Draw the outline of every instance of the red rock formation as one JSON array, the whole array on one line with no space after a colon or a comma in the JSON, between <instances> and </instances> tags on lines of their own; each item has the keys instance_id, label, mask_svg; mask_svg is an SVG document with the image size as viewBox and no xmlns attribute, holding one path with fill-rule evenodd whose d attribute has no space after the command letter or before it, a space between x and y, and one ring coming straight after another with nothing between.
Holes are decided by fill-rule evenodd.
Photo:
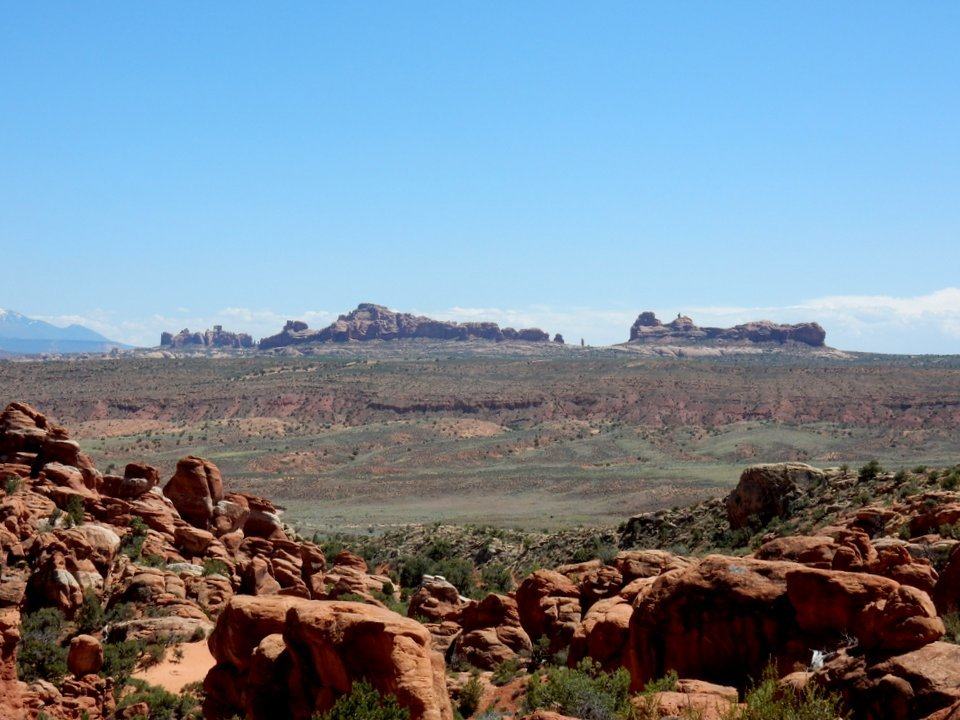
<instances>
[{"instance_id":1,"label":"red rock formation","mask_svg":"<svg viewBox=\"0 0 960 720\"><path fill-rule=\"evenodd\" d=\"M493 670L501 663L532 650L532 644L528 635L521 625L516 601L508 596L496 594L491 594L478 603L472 603L462 610L462 623L463 633L456 644L456 652L474 666L482 669Z\"/></svg>"},{"instance_id":2,"label":"red rock formation","mask_svg":"<svg viewBox=\"0 0 960 720\"><path fill-rule=\"evenodd\" d=\"M261 350L313 342L337 342L405 339L462 340L479 339L496 341L511 340L534 342L549 342L550 336L537 328L516 330L512 328L500 328L496 323L462 323L434 320L426 317L394 312L383 306L370 303L361 303L356 309L342 316L324 330L309 330L304 322L288 321L279 334L262 339L259 344Z\"/></svg>"},{"instance_id":3,"label":"red rock formation","mask_svg":"<svg viewBox=\"0 0 960 720\"><path fill-rule=\"evenodd\" d=\"M581 618L581 610L578 587L565 576L557 572L548 570L538 570L526 578L517 588L516 597L522 626L533 641L545 636L549 640L551 649L555 651L568 645Z\"/></svg>"},{"instance_id":4,"label":"red rock formation","mask_svg":"<svg viewBox=\"0 0 960 720\"><path fill-rule=\"evenodd\" d=\"M681 316L669 323L665 324L658 320L653 312L645 311L640 314L630 329L630 341L663 344L700 342L718 342L730 344L747 343L794 343L823 348L826 334L822 327L816 323L804 323L793 325L776 324L769 321L756 321L728 328L697 327L689 317Z\"/></svg>"},{"instance_id":5,"label":"red rock formation","mask_svg":"<svg viewBox=\"0 0 960 720\"><path fill-rule=\"evenodd\" d=\"M463 610L470 602L461 597L456 587L441 577L429 576L424 576L420 586L410 599L408 607L408 616L417 619L421 618L425 621L438 623L446 621L460 622Z\"/></svg>"},{"instance_id":6,"label":"red rock formation","mask_svg":"<svg viewBox=\"0 0 960 720\"><path fill-rule=\"evenodd\" d=\"M103 647L98 639L89 635L83 634L75 637L71 640L68 658L68 669L78 678L90 674L97 674L103 665L104 655Z\"/></svg>"},{"instance_id":7,"label":"red rock formation","mask_svg":"<svg viewBox=\"0 0 960 720\"><path fill-rule=\"evenodd\" d=\"M781 517L787 514L791 501L797 498L799 494L812 485L822 482L824 478L823 472L816 468L802 463L777 463L753 465L744 470L737 486L726 498L727 515L732 528L737 529L754 523L760 528L775 517Z\"/></svg>"},{"instance_id":8,"label":"red rock formation","mask_svg":"<svg viewBox=\"0 0 960 720\"><path fill-rule=\"evenodd\" d=\"M198 332L192 332L185 328L175 335L169 332L162 332L160 346L164 348L180 349L193 347L250 348L254 346L253 338L248 334L224 331L221 325L217 325L213 328L202 333Z\"/></svg>"},{"instance_id":9,"label":"red rock formation","mask_svg":"<svg viewBox=\"0 0 960 720\"><path fill-rule=\"evenodd\" d=\"M685 677L698 678L726 685L742 685L747 677L758 677L771 658L780 659L788 666L794 662L807 659L807 647L799 642L794 610L786 595L786 574L801 567L793 563L761 561L712 555L684 570L664 574L656 578L648 591L639 595L630 624L629 660L634 686L639 690L649 680L661 677L671 669Z\"/></svg>"},{"instance_id":10,"label":"red rock formation","mask_svg":"<svg viewBox=\"0 0 960 720\"><path fill-rule=\"evenodd\" d=\"M252 720L282 716L302 720L331 707L339 696L348 693L354 680L365 679L381 692L395 694L400 704L410 710L411 720L452 720L452 712L446 692L442 657L431 649L430 635L422 625L384 609L358 603L313 601L279 596L254 598L234 596L222 613L210 641L210 649L219 664L207 675L207 717L220 718L244 712ZM269 692L282 686L286 692L280 696Z\"/></svg>"},{"instance_id":11,"label":"red rock formation","mask_svg":"<svg viewBox=\"0 0 960 720\"><path fill-rule=\"evenodd\" d=\"M178 461L176 471L163 489L164 495L170 499L182 517L194 526L205 529L209 526L214 516L214 507L223 497L222 479L219 469L211 462L195 456L189 456Z\"/></svg>"},{"instance_id":12,"label":"red rock formation","mask_svg":"<svg viewBox=\"0 0 960 720\"><path fill-rule=\"evenodd\" d=\"M803 568L789 571L786 576L788 597L796 613L797 624L809 639L839 639L846 633L854 634L862 648L869 651L904 652L915 649L939 639L944 633L943 623L937 616L933 603L924 592L877 575Z\"/></svg>"}]
</instances>

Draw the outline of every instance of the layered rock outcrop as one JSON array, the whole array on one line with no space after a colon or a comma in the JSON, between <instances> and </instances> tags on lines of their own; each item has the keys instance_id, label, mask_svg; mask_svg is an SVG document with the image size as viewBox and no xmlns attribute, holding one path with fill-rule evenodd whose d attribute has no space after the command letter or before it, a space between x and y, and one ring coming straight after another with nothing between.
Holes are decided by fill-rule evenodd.
<instances>
[{"instance_id":1,"label":"layered rock outcrop","mask_svg":"<svg viewBox=\"0 0 960 720\"><path fill-rule=\"evenodd\" d=\"M432 650L430 635L420 623L384 609L356 602L323 602L284 597L237 597L228 602L210 639L210 649L218 664L206 678L207 704L204 712L208 718L228 718L237 713L253 720L282 717L303 720L330 709L339 697L350 692L353 683L364 679L383 694L395 694L399 704L410 712L411 720L452 720L453 715L446 689L443 658Z\"/></svg>"},{"instance_id":2,"label":"layered rock outcrop","mask_svg":"<svg viewBox=\"0 0 960 720\"><path fill-rule=\"evenodd\" d=\"M201 332L193 332L185 328L175 335L169 332L162 332L160 346L164 348L182 349L197 348L252 348L255 344L250 334L227 331L223 330L223 326L217 325L211 329Z\"/></svg>"},{"instance_id":3,"label":"layered rock outcrop","mask_svg":"<svg viewBox=\"0 0 960 720\"><path fill-rule=\"evenodd\" d=\"M771 343L780 344L795 343L812 347L825 347L826 332L820 325L814 322L795 324L778 324L768 321L756 321L727 328L697 327L691 318L680 315L670 323L662 323L653 312L645 311L640 314L630 329L630 342L668 344L682 344L718 342L731 344L744 343Z\"/></svg>"},{"instance_id":4,"label":"layered rock outcrop","mask_svg":"<svg viewBox=\"0 0 960 720\"><path fill-rule=\"evenodd\" d=\"M787 516L793 502L811 486L824 480L824 472L803 463L776 463L755 465L744 470L737 486L726 498L727 517L732 528L737 529L755 524L759 527L765 526L772 518Z\"/></svg>"},{"instance_id":5,"label":"layered rock outcrop","mask_svg":"<svg viewBox=\"0 0 960 720\"><path fill-rule=\"evenodd\" d=\"M395 312L383 306L370 303L361 303L356 309L340 317L332 324L322 330L312 330L302 321L288 321L279 334L262 339L259 344L260 349L267 349L316 342L336 342L403 339L462 340L478 339L496 341L511 340L533 342L550 342L550 336L545 332L536 328L523 329L501 328L495 322L465 323L437 320L422 316Z\"/></svg>"}]
</instances>

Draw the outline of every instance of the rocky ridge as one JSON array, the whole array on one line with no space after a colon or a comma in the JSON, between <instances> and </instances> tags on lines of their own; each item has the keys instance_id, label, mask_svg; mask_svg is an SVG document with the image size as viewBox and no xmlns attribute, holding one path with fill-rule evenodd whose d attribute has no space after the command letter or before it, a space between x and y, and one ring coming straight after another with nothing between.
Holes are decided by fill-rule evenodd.
<instances>
[{"instance_id":1,"label":"rocky ridge","mask_svg":"<svg viewBox=\"0 0 960 720\"><path fill-rule=\"evenodd\" d=\"M791 325L779 324L768 321L757 321L726 328L698 327L691 318L681 315L669 323L662 323L653 312L645 311L640 314L630 329L629 343L668 345L704 344L711 345L768 344L788 345L793 344L819 348L825 347L826 332L819 324L812 322Z\"/></svg>"},{"instance_id":2,"label":"rocky ridge","mask_svg":"<svg viewBox=\"0 0 960 720\"><path fill-rule=\"evenodd\" d=\"M627 679L633 694L626 700L640 717L736 718L752 680L772 671L783 693L835 691L855 718L871 720L939 719L960 711L960 646L953 644L960 593L960 498L952 469L892 475L867 465L855 479L843 469L823 470L793 463L750 467L729 497L693 511L723 517L731 534L742 532L749 542L705 555L663 549L658 537L682 518L677 514L635 518L624 525L621 543L642 546L601 552L587 560L519 573L494 581L484 574L469 598L447 578L421 572L411 581L409 558L372 566L360 555L298 538L267 499L231 491L216 465L195 455L182 458L165 483L158 468L131 462L120 476L99 471L65 430L28 405L12 402L0 416L0 548L4 565L0 585L0 716L7 718L129 718L152 715L159 695L139 691L117 667L120 650L146 661L149 647L209 641L209 668L191 717L307 720L333 707L364 681L378 693L391 695L412 720L450 720L470 695L482 697L465 715L491 708L513 718L598 717L563 700L537 701L560 678L558 663L595 678L601 669ZM834 508L804 531L783 532L813 493L835 497ZM846 501L849 484L872 488L881 498L852 505ZM37 634L38 619L60 618L59 629ZM940 489L920 487L920 474Z\"/></svg>"},{"instance_id":3,"label":"rocky ridge","mask_svg":"<svg viewBox=\"0 0 960 720\"><path fill-rule=\"evenodd\" d=\"M233 348L238 349L255 347L253 339L249 334L226 331L219 324L203 332L193 332L185 328L175 335L169 332L163 332L161 336L160 347L172 349L207 348Z\"/></svg>"},{"instance_id":4,"label":"rocky ridge","mask_svg":"<svg viewBox=\"0 0 960 720\"><path fill-rule=\"evenodd\" d=\"M312 330L302 321L288 321L279 334L262 339L259 344L261 350L310 343L412 339L453 340L461 341L474 339L498 341L550 342L550 335L537 328L522 329L500 328L498 324L490 322L464 323L436 320L427 317L393 311L383 306L370 303L360 303L356 309L339 317L334 323L320 330ZM553 342L562 343L562 337L558 335Z\"/></svg>"}]
</instances>

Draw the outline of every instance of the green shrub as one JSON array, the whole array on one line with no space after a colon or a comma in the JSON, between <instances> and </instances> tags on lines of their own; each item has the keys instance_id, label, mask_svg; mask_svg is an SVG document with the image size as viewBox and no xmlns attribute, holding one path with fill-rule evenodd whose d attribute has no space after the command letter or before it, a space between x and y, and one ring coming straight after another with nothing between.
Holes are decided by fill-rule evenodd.
<instances>
[{"instance_id":1,"label":"green shrub","mask_svg":"<svg viewBox=\"0 0 960 720\"><path fill-rule=\"evenodd\" d=\"M874 480L880 474L884 472L884 469L877 460L871 460L860 468L858 472L858 481L863 482Z\"/></svg>"},{"instance_id":2,"label":"green shrub","mask_svg":"<svg viewBox=\"0 0 960 720\"><path fill-rule=\"evenodd\" d=\"M118 688L122 687L128 680L136 668L140 658L146 649L146 643L141 640L122 640L114 642L104 643L103 647L104 653L103 675L113 678Z\"/></svg>"},{"instance_id":3,"label":"green shrub","mask_svg":"<svg viewBox=\"0 0 960 720\"><path fill-rule=\"evenodd\" d=\"M408 608L408 604L403 601L397 601L392 593L389 594L385 591L377 591L372 591L373 598L381 603L390 610L398 614L406 616ZM389 587L393 588L392 583ZM386 590L387 585L383 586Z\"/></svg>"},{"instance_id":4,"label":"green shrub","mask_svg":"<svg viewBox=\"0 0 960 720\"><path fill-rule=\"evenodd\" d=\"M98 597L96 592L91 588L87 588L83 594L83 602L75 615L74 620L80 632L90 634L98 631L102 629L106 621L106 615Z\"/></svg>"},{"instance_id":5,"label":"green shrub","mask_svg":"<svg viewBox=\"0 0 960 720\"><path fill-rule=\"evenodd\" d=\"M105 624L111 624L125 621L134 618L136 614L136 608L134 604L127 602L122 602L114 605L107 610L105 614Z\"/></svg>"},{"instance_id":6,"label":"green shrub","mask_svg":"<svg viewBox=\"0 0 960 720\"><path fill-rule=\"evenodd\" d=\"M65 620L61 612L55 608L43 608L23 616L20 629L21 637L17 661L19 678L27 682L38 680L46 680L56 684L67 674L67 650L62 644Z\"/></svg>"},{"instance_id":7,"label":"green shrub","mask_svg":"<svg viewBox=\"0 0 960 720\"><path fill-rule=\"evenodd\" d=\"M839 701L835 696L826 694L817 687L815 683L809 683L800 693L786 692L780 688L775 670L769 668L761 682L748 692L741 707L733 707L726 714L723 720L835 720L846 717L839 707Z\"/></svg>"},{"instance_id":8,"label":"green shrub","mask_svg":"<svg viewBox=\"0 0 960 720\"><path fill-rule=\"evenodd\" d=\"M612 544L605 542L598 538L594 537L585 545L577 548L571 555L570 562L577 563L586 562L595 559L600 559L606 564L610 562L618 554L618 549Z\"/></svg>"},{"instance_id":9,"label":"green shrub","mask_svg":"<svg viewBox=\"0 0 960 720\"><path fill-rule=\"evenodd\" d=\"M167 564L165 558L159 555L153 554L145 554L140 557L139 562L142 566L165 569Z\"/></svg>"},{"instance_id":10,"label":"green shrub","mask_svg":"<svg viewBox=\"0 0 960 720\"><path fill-rule=\"evenodd\" d=\"M487 592L491 592L504 594L512 590L514 586L513 578L509 568L501 563L491 563L484 566L481 571L481 580L484 588Z\"/></svg>"},{"instance_id":11,"label":"green shrub","mask_svg":"<svg viewBox=\"0 0 960 720\"><path fill-rule=\"evenodd\" d=\"M943 638L944 641L950 642L956 644L960 644L960 613L954 612L943 615L941 618L946 629L946 633Z\"/></svg>"},{"instance_id":12,"label":"green shrub","mask_svg":"<svg viewBox=\"0 0 960 720\"><path fill-rule=\"evenodd\" d=\"M185 688L184 692L178 695L170 692L158 686L151 685L141 680L130 680L129 684L133 686L134 691L124 694L117 707L118 712L136 703L143 702L147 704L150 710L150 720L199 720L201 716L200 703L195 694Z\"/></svg>"},{"instance_id":13,"label":"green shrub","mask_svg":"<svg viewBox=\"0 0 960 720\"><path fill-rule=\"evenodd\" d=\"M567 648L563 648L558 652L552 652L550 640L546 636L542 636L532 644L533 645L528 666L529 671L534 671L542 667L553 666L565 666L568 652Z\"/></svg>"},{"instance_id":14,"label":"green shrub","mask_svg":"<svg viewBox=\"0 0 960 720\"><path fill-rule=\"evenodd\" d=\"M68 524L70 527L82 525L85 519L85 513L83 501L79 496L73 495L68 500L66 504L66 512L68 519Z\"/></svg>"},{"instance_id":15,"label":"green shrub","mask_svg":"<svg viewBox=\"0 0 960 720\"><path fill-rule=\"evenodd\" d=\"M644 693L671 692L676 691L679 679L678 675L676 671L671 670L661 678L647 682L643 691Z\"/></svg>"},{"instance_id":16,"label":"green shrub","mask_svg":"<svg viewBox=\"0 0 960 720\"><path fill-rule=\"evenodd\" d=\"M503 661L493 671L491 677L491 681L494 685L499 686L505 685L514 679L520 674L522 667L520 659L517 656Z\"/></svg>"},{"instance_id":17,"label":"green shrub","mask_svg":"<svg viewBox=\"0 0 960 720\"><path fill-rule=\"evenodd\" d=\"M367 598L359 594L355 593L343 593L345 594L339 595L335 598L337 601L348 602L355 602L364 603L368 602Z\"/></svg>"},{"instance_id":18,"label":"green shrub","mask_svg":"<svg viewBox=\"0 0 960 720\"><path fill-rule=\"evenodd\" d=\"M144 653L140 661L140 665L144 668L149 668L160 664L163 660L166 653L167 643L163 642L148 643L144 649Z\"/></svg>"},{"instance_id":19,"label":"green shrub","mask_svg":"<svg viewBox=\"0 0 960 720\"><path fill-rule=\"evenodd\" d=\"M350 693L339 698L329 712L314 715L314 720L409 720L410 715L408 710L399 706L395 696L391 695L383 696L366 681L354 682Z\"/></svg>"},{"instance_id":20,"label":"green shrub","mask_svg":"<svg viewBox=\"0 0 960 720\"><path fill-rule=\"evenodd\" d=\"M483 687L479 679L478 672L473 672L470 677L463 687L460 692L458 704L458 709L461 715L465 718L469 718L478 710L483 692Z\"/></svg>"},{"instance_id":21,"label":"green shrub","mask_svg":"<svg viewBox=\"0 0 960 720\"><path fill-rule=\"evenodd\" d=\"M5 477L4 484L4 490L6 495L11 495L17 492L21 485L21 479L18 475L9 474Z\"/></svg>"},{"instance_id":22,"label":"green shrub","mask_svg":"<svg viewBox=\"0 0 960 720\"><path fill-rule=\"evenodd\" d=\"M628 720L634 714L629 695L630 679L628 671L622 668L612 673L604 673L598 665L587 659L574 668L559 667L547 670L542 678L538 675L530 678L526 703L527 710L532 711L540 708L555 709L564 714L587 720Z\"/></svg>"},{"instance_id":23,"label":"green shrub","mask_svg":"<svg viewBox=\"0 0 960 720\"><path fill-rule=\"evenodd\" d=\"M945 490L951 491L956 490L960 487L960 471L956 470L952 470L949 474L944 475L940 480L941 487Z\"/></svg>"},{"instance_id":24,"label":"green shrub","mask_svg":"<svg viewBox=\"0 0 960 720\"><path fill-rule=\"evenodd\" d=\"M474 578L475 568L470 561L462 558L438 556L436 543L421 554L401 558L398 563L400 586L406 588L414 588L419 586L424 575L441 575L456 587L461 594L468 595L472 593L476 585Z\"/></svg>"},{"instance_id":25,"label":"green shrub","mask_svg":"<svg viewBox=\"0 0 960 720\"><path fill-rule=\"evenodd\" d=\"M205 576L215 575L215 574L230 578L231 574L229 567L224 561L217 558L206 558L203 563L203 570L202 574Z\"/></svg>"},{"instance_id":26,"label":"green shrub","mask_svg":"<svg viewBox=\"0 0 960 720\"><path fill-rule=\"evenodd\" d=\"M140 559L142 553L142 549L147 536L148 529L146 523L139 517L134 517L130 523L130 532L125 535L121 541L120 552L129 556L132 560L136 561Z\"/></svg>"}]
</instances>

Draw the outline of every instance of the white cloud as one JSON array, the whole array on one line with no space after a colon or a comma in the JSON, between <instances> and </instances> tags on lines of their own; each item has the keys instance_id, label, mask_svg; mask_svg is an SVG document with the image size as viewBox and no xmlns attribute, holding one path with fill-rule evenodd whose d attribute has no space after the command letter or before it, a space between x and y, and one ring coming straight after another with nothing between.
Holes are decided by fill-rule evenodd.
<instances>
[{"instance_id":1,"label":"white cloud","mask_svg":"<svg viewBox=\"0 0 960 720\"><path fill-rule=\"evenodd\" d=\"M960 353L960 289L952 287L913 297L897 297L885 295L839 295L808 299L791 305L744 307L728 306L638 308L627 310L614 310L583 307L561 308L539 305L522 308L474 307L455 306L444 309L413 309L409 311L441 319L463 321L492 321L504 326L541 328L551 333L561 332L569 342L578 342L581 337L596 345L623 342L627 338L630 326L640 311L650 309L666 320L680 312L691 316L700 325L726 326L759 319L768 319L780 322L817 321L827 329L827 343L843 349L903 353ZM77 323L98 331L110 338L142 346L156 345L163 330L176 332L185 327L197 330L221 324L228 329L247 332L257 338L276 333L287 319L302 319L312 327L322 327L333 321L340 313L323 310L310 310L299 312L278 312L273 310L230 307L208 314L196 313L180 307L170 314L157 314L142 318L121 318L114 312L98 310L82 315L49 316L39 318L60 325Z\"/></svg>"},{"instance_id":2,"label":"white cloud","mask_svg":"<svg viewBox=\"0 0 960 720\"><path fill-rule=\"evenodd\" d=\"M707 321L735 323L763 317L782 322L816 321L827 328L827 343L844 349L899 353L960 353L960 288L950 287L927 294L909 297L898 297L887 295L836 295L810 299L796 304L778 307L726 308L708 307L691 310L691 314L703 324Z\"/></svg>"}]
</instances>

